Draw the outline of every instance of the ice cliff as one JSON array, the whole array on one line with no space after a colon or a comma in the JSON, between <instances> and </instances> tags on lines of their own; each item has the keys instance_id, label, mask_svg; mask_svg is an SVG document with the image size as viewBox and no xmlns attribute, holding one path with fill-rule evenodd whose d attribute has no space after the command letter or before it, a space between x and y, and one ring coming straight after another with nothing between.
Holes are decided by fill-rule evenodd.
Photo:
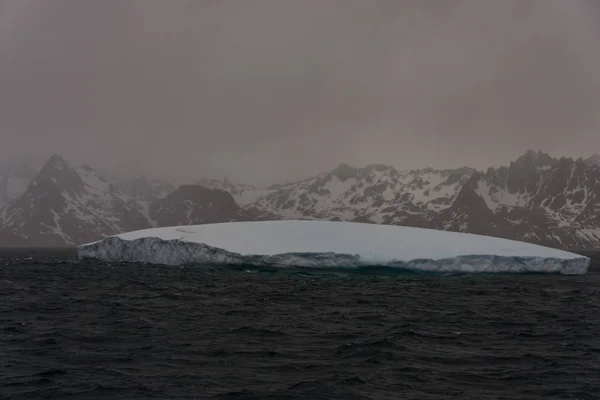
<instances>
[{"instance_id":1,"label":"ice cliff","mask_svg":"<svg viewBox=\"0 0 600 400\"><path fill-rule=\"evenodd\" d=\"M214 264L325 268L381 266L437 272L508 272L513 273L536 272L570 274L586 274L590 259L576 254L526 243L484 236L407 227L341 222L311 221L263 221L259 222L238 222L149 229L121 234L77 247L80 258L114 262L119 261L169 265Z\"/></svg>"}]
</instances>

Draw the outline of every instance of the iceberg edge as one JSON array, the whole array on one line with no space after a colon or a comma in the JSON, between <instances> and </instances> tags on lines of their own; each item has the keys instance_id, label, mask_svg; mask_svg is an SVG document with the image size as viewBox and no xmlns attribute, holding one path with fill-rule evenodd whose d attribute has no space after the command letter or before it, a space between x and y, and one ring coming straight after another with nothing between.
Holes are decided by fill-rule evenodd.
<instances>
[{"instance_id":1,"label":"iceberg edge","mask_svg":"<svg viewBox=\"0 0 600 400\"><path fill-rule=\"evenodd\" d=\"M410 260L393 260L372 258L366 259L357 254L335 253L337 252L284 253L264 255L259 254L245 255L202 243L176 239L163 239L156 237L139 237L132 240L125 240L116 235L96 242L82 245L77 248L78 257L83 260L90 259L106 262L125 262L174 266L199 264L244 265L268 267L351 268L378 266L430 272L475 273L556 273L567 275L585 275L590 265L590 259L584 256L565 258L546 256L520 256L485 254L470 254L436 259L426 258L417 258Z\"/></svg>"}]
</instances>

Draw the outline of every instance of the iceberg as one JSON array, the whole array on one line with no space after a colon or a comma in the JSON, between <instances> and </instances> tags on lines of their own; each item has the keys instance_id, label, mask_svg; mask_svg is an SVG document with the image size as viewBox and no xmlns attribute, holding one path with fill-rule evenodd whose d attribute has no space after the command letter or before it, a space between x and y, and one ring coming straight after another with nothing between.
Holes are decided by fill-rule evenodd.
<instances>
[{"instance_id":1,"label":"iceberg","mask_svg":"<svg viewBox=\"0 0 600 400\"><path fill-rule=\"evenodd\" d=\"M273 267L346 268L380 266L435 272L482 273L502 272L511 273L558 273L570 275L586 274L591 259L577 254L523 242L478 235L420 228L348 222L291 220L287 221L269 221L235 222L155 228L129 232L105 238L99 241L82 245L77 248L79 258L110 262L128 262L177 266L196 264L217 264L267 266Z\"/></svg>"}]
</instances>

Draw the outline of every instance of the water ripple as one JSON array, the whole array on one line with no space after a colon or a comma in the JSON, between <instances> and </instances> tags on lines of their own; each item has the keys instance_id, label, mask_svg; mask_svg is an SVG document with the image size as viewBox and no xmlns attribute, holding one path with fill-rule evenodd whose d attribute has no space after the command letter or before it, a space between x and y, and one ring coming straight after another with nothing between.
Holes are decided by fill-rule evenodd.
<instances>
[{"instance_id":1,"label":"water ripple","mask_svg":"<svg viewBox=\"0 0 600 400\"><path fill-rule=\"evenodd\" d=\"M527 275L516 276L438 277L413 275L392 277L289 274L213 268L174 268L85 265L61 261L42 263L29 260L25 263L2 262L0 278L0 398L141 399L146 398L279 399L600 399L600 274L592 269L588 275L575 277Z\"/></svg>"}]
</instances>

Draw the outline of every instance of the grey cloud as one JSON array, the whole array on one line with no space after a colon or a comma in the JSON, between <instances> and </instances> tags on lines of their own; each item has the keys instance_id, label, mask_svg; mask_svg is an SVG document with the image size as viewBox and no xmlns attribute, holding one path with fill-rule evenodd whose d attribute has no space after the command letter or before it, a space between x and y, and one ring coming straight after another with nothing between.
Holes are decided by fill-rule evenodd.
<instances>
[{"instance_id":1,"label":"grey cloud","mask_svg":"<svg viewBox=\"0 0 600 400\"><path fill-rule=\"evenodd\" d=\"M356 164L387 163L400 167L453 167L465 164L481 167L506 162L527 148L541 148L558 155L586 155L600 149L600 53L595 49L600 39L600 6L595 0L453 0L369 0L247 0L172 0L0 0L0 135L4 138L0 158L19 153L59 153L71 160L140 173L189 179L204 175L227 175L236 180L266 182L303 177L343 162Z\"/></svg>"}]
</instances>

